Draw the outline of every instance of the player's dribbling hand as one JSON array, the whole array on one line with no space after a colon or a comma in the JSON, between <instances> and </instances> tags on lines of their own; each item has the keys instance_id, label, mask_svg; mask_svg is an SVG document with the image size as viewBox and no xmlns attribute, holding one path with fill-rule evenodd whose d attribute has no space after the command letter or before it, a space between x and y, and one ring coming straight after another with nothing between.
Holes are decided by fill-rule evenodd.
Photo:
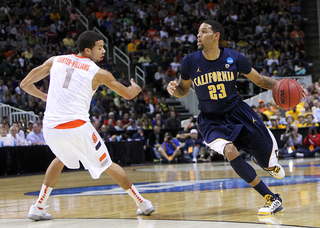
<instances>
[{"instance_id":1,"label":"player's dribbling hand","mask_svg":"<svg viewBox=\"0 0 320 228\"><path fill-rule=\"evenodd\" d=\"M170 95L173 95L175 91L177 86L178 86L178 84L176 80L172 80L174 81L170 81L167 87L167 90Z\"/></svg>"}]
</instances>

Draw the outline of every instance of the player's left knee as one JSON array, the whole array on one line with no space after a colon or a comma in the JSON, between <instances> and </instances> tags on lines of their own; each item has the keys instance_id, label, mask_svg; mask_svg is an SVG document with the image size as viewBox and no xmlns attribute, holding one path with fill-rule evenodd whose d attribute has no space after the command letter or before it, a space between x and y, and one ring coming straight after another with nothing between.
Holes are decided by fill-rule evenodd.
<instances>
[{"instance_id":1,"label":"player's left knee","mask_svg":"<svg viewBox=\"0 0 320 228\"><path fill-rule=\"evenodd\" d=\"M228 144L225 146L224 153L224 154L228 160L229 161L233 160L234 159L239 156L240 156L240 154L236 148L233 144Z\"/></svg>"}]
</instances>

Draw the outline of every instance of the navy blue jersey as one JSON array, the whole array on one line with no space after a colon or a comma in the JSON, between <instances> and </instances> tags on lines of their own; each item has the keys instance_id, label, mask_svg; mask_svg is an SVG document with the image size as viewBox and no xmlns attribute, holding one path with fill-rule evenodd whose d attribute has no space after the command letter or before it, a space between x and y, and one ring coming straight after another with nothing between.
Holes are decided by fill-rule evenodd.
<instances>
[{"instance_id":1,"label":"navy blue jersey","mask_svg":"<svg viewBox=\"0 0 320 228\"><path fill-rule=\"evenodd\" d=\"M236 80L239 72L246 74L251 73L251 66L248 60L244 56L233 50L226 48L221 48L220 57L216 60L211 61L206 59L203 55L202 51L198 51L190 54L183 58L181 65L181 78L185 80L191 79L194 84L196 93L199 103L198 107L201 112L215 114L222 114L229 113L241 99L236 86Z\"/></svg>"}]
</instances>

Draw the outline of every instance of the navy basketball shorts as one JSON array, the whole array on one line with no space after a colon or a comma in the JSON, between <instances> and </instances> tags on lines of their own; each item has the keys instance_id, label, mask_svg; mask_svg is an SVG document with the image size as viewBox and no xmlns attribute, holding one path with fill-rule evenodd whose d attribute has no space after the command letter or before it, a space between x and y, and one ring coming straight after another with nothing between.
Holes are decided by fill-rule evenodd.
<instances>
[{"instance_id":1,"label":"navy basketball shorts","mask_svg":"<svg viewBox=\"0 0 320 228\"><path fill-rule=\"evenodd\" d=\"M198 128L202 135L207 146L224 156L224 149L227 144L232 143L238 150L242 149L254 156L262 167L266 168L278 165L278 145L273 135L253 109L249 105L242 101L240 101L231 112L223 115L217 115L205 113L200 113L198 120Z\"/></svg>"}]
</instances>

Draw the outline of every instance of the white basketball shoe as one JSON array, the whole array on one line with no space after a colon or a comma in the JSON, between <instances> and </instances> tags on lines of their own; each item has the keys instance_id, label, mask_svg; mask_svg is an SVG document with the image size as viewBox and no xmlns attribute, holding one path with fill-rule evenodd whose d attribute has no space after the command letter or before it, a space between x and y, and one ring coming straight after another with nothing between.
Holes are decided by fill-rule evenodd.
<instances>
[{"instance_id":1,"label":"white basketball shoe","mask_svg":"<svg viewBox=\"0 0 320 228\"><path fill-rule=\"evenodd\" d=\"M37 221L42 220L48 220L52 219L52 216L50 214L46 213L46 212L45 208L41 209L39 209L39 207L35 205L32 205L29 210L28 216L27 216L29 219ZM46 209L48 207L47 205Z\"/></svg>"},{"instance_id":2,"label":"white basketball shoe","mask_svg":"<svg viewBox=\"0 0 320 228\"><path fill-rule=\"evenodd\" d=\"M146 200L144 200L138 207L140 208L138 209L137 210L137 214L140 215L151 215L155 210L151 202L152 201Z\"/></svg>"},{"instance_id":3,"label":"white basketball shoe","mask_svg":"<svg viewBox=\"0 0 320 228\"><path fill-rule=\"evenodd\" d=\"M267 170L261 166L259 164L255 157L252 156L251 159L251 161L255 164L259 166L264 170L268 172L271 176L277 179L281 179L285 177L285 172L282 166L279 165L275 166L273 170Z\"/></svg>"}]
</instances>

